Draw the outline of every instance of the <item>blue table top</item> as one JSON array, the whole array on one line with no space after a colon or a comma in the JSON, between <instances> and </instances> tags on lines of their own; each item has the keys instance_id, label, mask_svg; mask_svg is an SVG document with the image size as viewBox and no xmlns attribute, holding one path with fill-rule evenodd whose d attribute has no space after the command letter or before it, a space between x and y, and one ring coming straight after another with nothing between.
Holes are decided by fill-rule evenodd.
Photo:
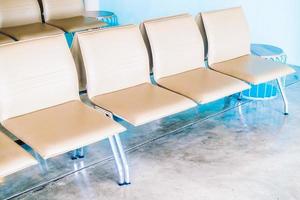
<instances>
[{"instance_id":1,"label":"blue table top","mask_svg":"<svg viewBox=\"0 0 300 200\"><path fill-rule=\"evenodd\" d=\"M284 51L280 48L270 45L264 44L251 44L251 50L252 54L259 56L272 56L284 54Z\"/></svg>"},{"instance_id":2,"label":"blue table top","mask_svg":"<svg viewBox=\"0 0 300 200\"><path fill-rule=\"evenodd\" d=\"M112 17L116 15L112 12L110 11L106 11L100 10L102 11L86 11L85 14L86 16L95 17Z\"/></svg>"},{"instance_id":3,"label":"blue table top","mask_svg":"<svg viewBox=\"0 0 300 200\"><path fill-rule=\"evenodd\" d=\"M109 17L114 15L114 13L110 11L99 11L99 16L104 17Z\"/></svg>"}]
</instances>

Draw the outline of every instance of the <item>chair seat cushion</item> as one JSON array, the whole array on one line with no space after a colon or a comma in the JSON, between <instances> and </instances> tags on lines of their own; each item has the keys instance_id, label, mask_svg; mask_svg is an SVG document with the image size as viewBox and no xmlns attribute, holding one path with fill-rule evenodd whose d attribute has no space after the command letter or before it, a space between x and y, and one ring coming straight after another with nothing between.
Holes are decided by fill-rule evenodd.
<instances>
[{"instance_id":1,"label":"chair seat cushion","mask_svg":"<svg viewBox=\"0 0 300 200\"><path fill-rule=\"evenodd\" d=\"M106 23L99 21L95 18L80 16L75 17L62 19L52 20L47 21L48 24L52 25L61 29L65 31L66 32L76 32L91 29L98 28L102 27L106 25Z\"/></svg>"},{"instance_id":2,"label":"chair seat cushion","mask_svg":"<svg viewBox=\"0 0 300 200\"><path fill-rule=\"evenodd\" d=\"M162 78L158 80L158 84L163 87L167 88L175 92L183 95L190 98L199 103L203 104L214 101L219 99L242 91L250 87L249 85L241 81L206 68L200 68L193 70L170 76Z\"/></svg>"},{"instance_id":3,"label":"chair seat cushion","mask_svg":"<svg viewBox=\"0 0 300 200\"><path fill-rule=\"evenodd\" d=\"M145 83L139 85L122 90L97 96L92 98L92 102L101 107L110 111L117 116L123 119L136 126L144 124L185 110L197 106L194 102L182 96L161 88L153 85L149 83Z\"/></svg>"},{"instance_id":4,"label":"chair seat cushion","mask_svg":"<svg viewBox=\"0 0 300 200\"><path fill-rule=\"evenodd\" d=\"M38 163L37 162L29 153L28 153L19 146L13 141L1 132L0 133L0 179L2 176L2 178L9 175L26 168L31 166Z\"/></svg>"},{"instance_id":5,"label":"chair seat cushion","mask_svg":"<svg viewBox=\"0 0 300 200\"><path fill-rule=\"evenodd\" d=\"M268 60L255 56L248 55L245 56L211 65L211 68L217 71L237 78L253 84L258 84L270 81L291 74L295 72L292 68L284 64L275 62Z\"/></svg>"},{"instance_id":6,"label":"chair seat cushion","mask_svg":"<svg viewBox=\"0 0 300 200\"><path fill-rule=\"evenodd\" d=\"M59 29L55 27L46 24L40 23L33 23L35 24L31 24L13 27L1 28L0 31L8 35L9 35L18 40L24 40L36 38L53 35L60 34L61 34L64 32Z\"/></svg>"},{"instance_id":7,"label":"chair seat cushion","mask_svg":"<svg viewBox=\"0 0 300 200\"><path fill-rule=\"evenodd\" d=\"M2 44L11 43L9 42L13 42L15 41L11 38L5 35L1 34L0 35L0 46Z\"/></svg>"},{"instance_id":8,"label":"chair seat cushion","mask_svg":"<svg viewBox=\"0 0 300 200\"><path fill-rule=\"evenodd\" d=\"M24 142L30 146L45 159L92 144L108 137L108 136L117 134L124 131L126 129L107 117L103 113L103 115L79 101L71 101L60 105L21 116L9 119L3 122L3 126Z\"/></svg>"}]
</instances>

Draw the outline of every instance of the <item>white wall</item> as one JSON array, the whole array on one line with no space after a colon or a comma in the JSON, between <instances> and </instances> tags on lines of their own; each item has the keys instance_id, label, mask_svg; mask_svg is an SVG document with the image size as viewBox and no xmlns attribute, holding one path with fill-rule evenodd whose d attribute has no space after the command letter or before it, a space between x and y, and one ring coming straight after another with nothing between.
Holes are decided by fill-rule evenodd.
<instances>
[{"instance_id":1,"label":"white wall","mask_svg":"<svg viewBox=\"0 0 300 200\"><path fill-rule=\"evenodd\" d=\"M252 43L263 43L272 44L280 47L284 49L288 55L288 62L300 66L300 0L101 0L101 10L110 10L114 12L119 16L119 20L121 24L125 24L132 23L136 24L146 19L163 16L176 14L184 12L188 12L194 15L199 12L230 7L241 5L244 9L247 16L252 33Z\"/></svg>"},{"instance_id":2,"label":"white wall","mask_svg":"<svg viewBox=\"0 0 300 200\"><path fill-rule=\"evenodd\" d=\"M86 11L99 11L100 9L100 0L84 0L85 6Z\"/></svg>"}]
</instances>

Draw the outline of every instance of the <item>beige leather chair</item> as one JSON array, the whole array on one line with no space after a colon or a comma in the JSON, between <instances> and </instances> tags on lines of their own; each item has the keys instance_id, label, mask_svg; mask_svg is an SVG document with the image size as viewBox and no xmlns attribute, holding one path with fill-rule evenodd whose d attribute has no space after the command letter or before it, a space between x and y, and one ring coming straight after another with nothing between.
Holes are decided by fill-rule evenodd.
<instances>
[{"instance_id":1,"label":"beige leather chair","mask_svg":"<svg viewBox=\"0 0 300 200\"><path fill-rule=\"evenodd\" d=\"M149 65L147 51L138 27L133 25L82 33L78 33L78 39L85 67L87 78L87 86L88 96L95 105L104 109L136 126L183 111L196 106L194 102L182 96L156 86L151 84L149 73Z\"/></svg>"},{"instance_id":2,"label":"beige leather chair","mask_svg":"<svg viewBox=\"0 0 300 200\"><path fill-rule=\"evenodd\" d=\"M109 138L111 142L116 160L121 162L125 159L118 158L122 151L118 137L118 134L126 129L104 115L87 106L80 101L78 90L78 83L75 65L63 34L61 35L14 43L7 45L0 46L0 58L1 62L0 69L0 121L4 127L12 133L18 138L27 144L43 158L46 159L74 150L81 148L104 139ZM124 184L124 169L118 165L120 176L120 184ZM18 59L15 59L15 55L18 55Z\"/></svg>"},{"instance_id":3,"label":"beige leather chair","mask_svg":"<svg viewBox=\"0 0 300 200\"><path fill-rule=\"evenodd\" d=\"M5 35L0 33L0 45L13 42L15 41L11 38Z\"/></svg>"},{"instance_id":4,"label":"beige leather chair","mask_svg":"<svg viewBox=\"0 0 300 200\"><path fill-rule=\"evenodd\" d=\"M278 84L285 104L285 114L288 114L288 103L281 83L280 78L295 72L292 68L284 64L268 61L258 57L250 55L250 45L251 41L249 28L245 17L242 8L238 7L224 10L202 13L202 16L208 40L209 49L208 54L208 60L210 67L216 71L232 76L252 84L258 84L277 79Z\"/></svg>"},{"instance_id":5,"label":"beige leather chair","mask_svg":"<svg viewBox=\"0 0 300 200\"><path fill-rule=\"evenodd\" d=\"M58 34L63 32L61 30L52 26L42 23L40 8L37 0L1 0L0 7L0 31L12 37L17 40L23 40L35 38L45 36Z\"/></svg>"},{"instance_id":6,"label":"beige leather chair","mask_svg":"<svg viewBox=\"0 0 300 200\"><path fill-rule=\"evenodd\" d=\"M42 0L43 7L44 11L44 17L47 24L50 24L70 33L75 32L102 27L106 25L104 22L100 22L95 18L88 17L84 17L84 5L83 0Z\"/></svg>"},{"instance_id":7,"label":"beige leather chair","mask_svg":"<svg viewBox=\"0 0 300 200\"><path fill-rule=\"evenodd\" d=\"M153 58L153 66L154 77L158 85L185 96L200 104L204 104L242 91L249 88L248 84L236 79L211 70L204 67L204 47L201 35L197 25L193 17L189 15L183 15L179 16L165 18L143 22L150 42Z\"/></svg>"},{"instance_id":8,"label":"beige leather chair","mask_svg":"<svg viewBox=\"0 0 300 200\"><path fill-rule=\"evenodd\" d=\"M0 179L31 166L37 164L37 162L33 157L14 142L4 134L5 133L0 132Z\"/></svg>"}]
</instances>

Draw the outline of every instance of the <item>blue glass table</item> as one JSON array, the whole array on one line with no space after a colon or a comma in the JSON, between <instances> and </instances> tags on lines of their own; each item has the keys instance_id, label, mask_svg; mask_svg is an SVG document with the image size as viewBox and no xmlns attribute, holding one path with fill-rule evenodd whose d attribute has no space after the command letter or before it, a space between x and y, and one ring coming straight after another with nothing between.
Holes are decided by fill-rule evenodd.
<instances>
[{"instance_id":1,"label":"blue glass table","mask_svg":"<svg viewBox=\"0 0 300 200\"><path fill-rule=\"evenodd\" d=\"M109 27L116 26L120 25L119 24L118 21L118 17L113 12L107 11L86 11L85 14L85 16L90 17L94 17L101 21L105 22L108 25L104 27L103 28ZM69 46L70 48L72 45L74 34L75 33L65 33L65 36Z\"/></svg>"},{"instance_id":2,"label":"blue glass table","mask_svg":"<svg viewBox=\"0 0 300 200\"><path fill-rule=\"evenodd\" d=\"M277 85L275 81L270 82L257 85L252 85L251 89L247 90L243 92L243 98L254 100L268 100L277 97ZM252 44L251 47L251 52L252 54L260 57L266 59L276 62L286 63L287 61L287 56L282 49L279 48L271 45L261 44Z\"/></svg>"},{"instance_id":3,"label":"blue glass table","mask_svg":"<svg viewBox=\"0 0 300 200\"><path fill-rule=\"evenodd\" d=\"M118 21L118 17L113 12L109 11L86 11L86 14L84 15L97 18L100 21L102 21L106 23L107 25L107 27L116 26L120 25L119 24Z\"/></svg>"}]
</instances>

